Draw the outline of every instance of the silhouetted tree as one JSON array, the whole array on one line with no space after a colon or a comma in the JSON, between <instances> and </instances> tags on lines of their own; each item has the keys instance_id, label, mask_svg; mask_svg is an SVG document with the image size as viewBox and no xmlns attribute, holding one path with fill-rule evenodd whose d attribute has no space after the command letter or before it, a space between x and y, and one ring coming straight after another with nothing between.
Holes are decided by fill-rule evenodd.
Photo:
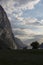
<instances>
[{"instance_id":1,"label":"silhouetted tree","mask_svg":"<svg viewBox=\"0 0 43 65\"><path fill-rule=\"evenodd\" d=\"M32 49L38 49L39 47L39 43L36 41L31 43Z\"/></svg>"}]
</instances>

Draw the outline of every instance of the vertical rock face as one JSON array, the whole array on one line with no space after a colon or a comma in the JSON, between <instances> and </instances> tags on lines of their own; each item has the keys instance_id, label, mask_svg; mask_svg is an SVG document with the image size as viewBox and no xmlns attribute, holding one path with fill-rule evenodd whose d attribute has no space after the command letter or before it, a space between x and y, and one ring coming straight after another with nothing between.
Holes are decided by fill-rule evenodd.
<instances>
[{"instance_id":1,"label":"vertical rock face","mask_svg":"<svg viewBox=\"0 0 43 65\"><path fill-rule=\"evenodd\" d=\"M1 5L0 7L0 40L4 41L4 42L9 48L14 49L16 48L16 45L14 41L14 37L12 31L10 23L6 14L6 13L2 7ZM1 43L1 42L0 41L0 43Z\"/></svg>"}]
</instances>

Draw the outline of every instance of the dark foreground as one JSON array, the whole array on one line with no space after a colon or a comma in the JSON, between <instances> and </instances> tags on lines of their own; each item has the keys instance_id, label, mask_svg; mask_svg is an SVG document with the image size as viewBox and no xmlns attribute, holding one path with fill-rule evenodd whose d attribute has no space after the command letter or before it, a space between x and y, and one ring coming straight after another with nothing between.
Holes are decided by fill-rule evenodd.
<instances>
[{"instance_id":1,"label":"dark foreground","mask_svg":"<svg viewBox=\"0 0 43 65\"><path fill-rule=\"evenodd\" d=\"M0 65L43 65L43 50L0 50Z\"/></svg>"}]
</instances>

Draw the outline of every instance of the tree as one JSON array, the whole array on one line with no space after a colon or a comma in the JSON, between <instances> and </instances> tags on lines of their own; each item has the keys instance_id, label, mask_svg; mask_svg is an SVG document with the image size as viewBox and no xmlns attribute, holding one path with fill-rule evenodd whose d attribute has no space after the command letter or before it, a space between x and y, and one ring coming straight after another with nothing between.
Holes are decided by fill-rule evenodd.
<instances>
[{"instance_id":1,"label":"tree","mask_svg":"<svg viewBox=\"0 0 43 65\"><path fill-rule=\"evenodd\" d=\"M36 41L31 43L32 49L38 49L39 47L39 43Z\"/></svg>"}]
</instances>

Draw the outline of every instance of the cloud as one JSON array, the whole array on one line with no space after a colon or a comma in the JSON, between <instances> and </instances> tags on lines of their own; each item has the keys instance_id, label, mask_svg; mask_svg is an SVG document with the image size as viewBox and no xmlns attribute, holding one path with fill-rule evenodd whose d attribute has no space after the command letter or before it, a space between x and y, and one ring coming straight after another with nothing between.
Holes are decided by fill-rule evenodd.
<instances>
[{"instance_id":1,"label":"cloud","mask_svg":"<svg viewBox=\"0 0 43 65\"><path fill-rule=\"evenodd\" d=\"M33 9L35 6L37 4L41 1L39 0L17 0L15 1L19 4L15 7L17 7L21 9Z\"/></svg>"},{"instance_id":2,"label":"cloud","mask_svg":"<svg viewBox=\"0 0 43 65\"><path fill-rule=\"evenodd\" d=\"M25 18L24 17L23 22L28 25L30 24L33 24L38 21L36 18L28 17L30 18Z\"/></svg>"},{"instance_id":3,"label":"cloud","mask_svg":"<svg viewBox=\"0 0 43 65\"><path fill-rule=\"evenodd\" d=\"M13 29L13 31L16 37L20 38L22 40L31 39L35 38L39 38L39 35L40 37L43 36L43 31L37 30L39 31L35 30L37 31L30 29L24 29L17 28Z\"/></svg>"},{"instance_id":4,"label":"cloud","mask_svg":"<svg viewBox=\"0 0 43 65\"><path fill-rule=\"evenodd\" d=\"M25 18L25 19L21 17L18 17L17 15L16 20L15 18L13 22L12 20L12 26L15 26L13 28L13 32L15 35L17 37L21 39L31 38L35 36L33 35L43 35L43 25L41 24L42 22L41 21L43 20L37 20L39 19L28 17L30 18Z\"/></svg>"},{"instance_id":5,"label":"cloud","mask_svg":"<svg viewBox=\"0 0 43 65\"><path fill-rule=\"evenodd\" d=\"M15 21L14 19L16 18L18 21L24 21L24 22L21 22L17 24L25 25L24 24L29 24L28 20L30 21L30 23L32 23L37 20L36 19L28 18L27 19L24 19L23 17L21 17L23 15L23 10L26 10L26 9L32 9L35 8L35 5L37 5L40 2L40 0L0 0L0 3L3 7L7 13L7 14L10 20L10 21L13 21L14 20ZM26 22L27 21L27 22ZM32 21L32 22L31 22Z\"/></svg>"},{"instance_id":6,"label":"cloud","mask_svg":"<svg viewBox=\"0 0 43 65\"><path fill-rule=\"evenodd\" d=\"M1 0L0 1L2 3L7 5L5 6L9 6L7 7L11 6L9 7L13 6L16 8L23 9L31 9L35 7L35 5L39 3L41 1L39 0L6 0L8 1L4 0L5 1ZM6 3L5 4L5 2L6 2ZM12 7L12 8L13 8L14 7Z\"/></svg>"},{"instance_id":7,"label":"cloud","mask_svg":"<svg viewBox=\"0 0 43 65\"><path fill-rule=\"evenodd\" d=\"M20 19L23 13L23 10L32 9L36 8L35 7L35 5L36 5L41 1L39 0L0 0L0 3L3 7L7 13L10 20L12 19L11 16L11 15L15 17L20 17ZM10 13L10 17L9 15Z\"/></svg>"},{"instance_id":8,"label":"cloud","mask_svg":"<svg viewBox=\"0 0 43 65\"><path fill-rule=\"evenodd\" d=\"M13 30L16 36L18 33L18 35L22 35L31 36L35 33L30 29L23 29L17 28L13 29ZM16 33L17 33L17 34L16 35Z\"/></svg>"},{"instance_id":9,"label":"cloud","mask_svg":"<svg viewBox=\"0 0 43 65\"><path fill-rule=\"evenodd\" d=\"M20 22L22 26L23 25L31 25L40 26L38 25L42 26L43 24L43 20L38 20L37 18L31 17L25 18L17 16L16 15L16 19L19 21L22 21Z\"/></svg>"},{"instance_id":10,"label":"cloud","mask_svg":"<svg viewBox=\"0 0 43 65\"><path fill-rule=\"evenodd\" d=\"M43 20L41 20L40 23L43 24Z\"/></svg>"},{"instance_id":11,"label":"cloud","mask_svg":"<svg viewBox=\"0 0 43 65\"><path fill-rule=\"evenodd\" d=\"M30 9L31 9L35 8L35 4L36 5L41 1L39 0L0 0L0 4L5 8L6 12L11 14L11 13L15 11L18 12L19 10L19 12L23 10Z\"/></svg>"},{"instance_id":12,"label":"cloud","mask_svg":"<svg viewBox=\"0 0 43 65\"><path fill-rule=\"evenodd\" d=\"M15 36L16 37L22 40L22 41L26 39L33 39L34 38L33 35L34 37L34 32L30 29L25 29L15 28L14 27L13 32Z\"/></svg>"}]
</instances>

